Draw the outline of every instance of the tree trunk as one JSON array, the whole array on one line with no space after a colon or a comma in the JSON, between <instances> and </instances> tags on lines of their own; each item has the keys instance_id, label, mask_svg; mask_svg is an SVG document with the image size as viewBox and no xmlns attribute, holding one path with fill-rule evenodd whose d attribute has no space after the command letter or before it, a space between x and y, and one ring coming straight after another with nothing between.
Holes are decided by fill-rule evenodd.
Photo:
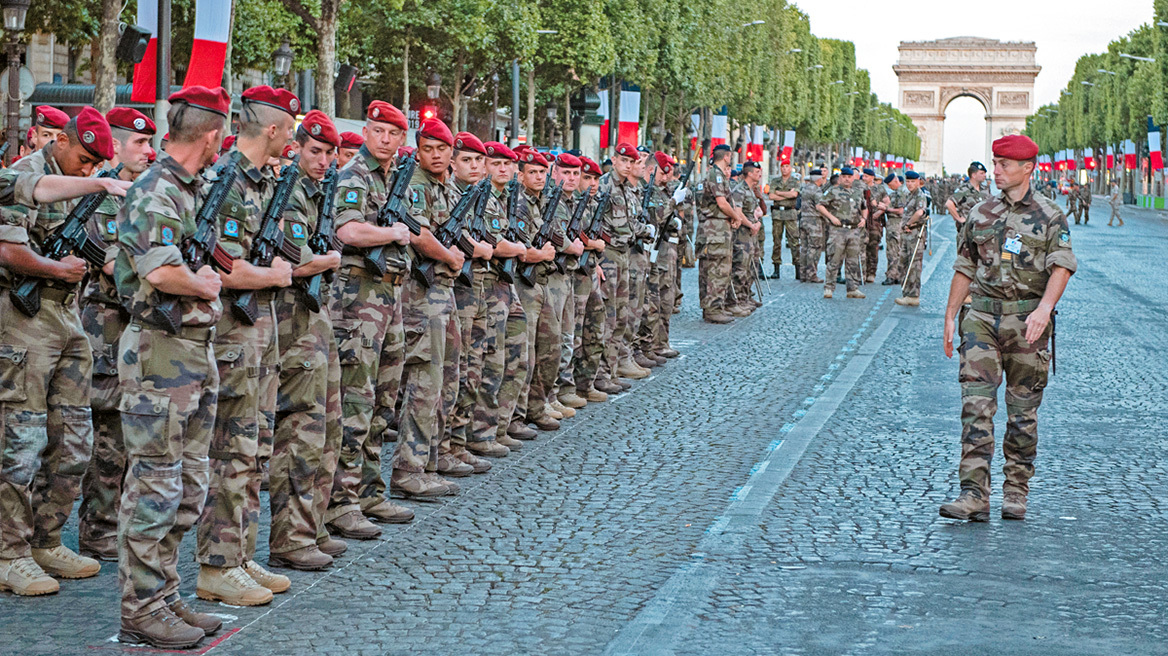
<instances>
[{"instance_id":1,"label":"tree trunk","mask_svg":"<svg viewBox=\"0 0 1168 656\"><path fill-rule=\"evenodd\" d=\"M667 107L667 91L663 89L660 95L661 106L658 121L658 129L660 142L656 144L658 150L664 151L666 146L666 128L665 130Z\"/></svg>"},{"instance_id":2,"label":"tree trunk","mask_svg":"<svg viewBox=\"0 0 1168 656\"><path fill-rule=\"evenodd\" d=\"M527 141L528 145L533 145L535 134L535 81L534 62L527 72L527 120L526 118Z\"/></svg>"},{"instance_id":3,"label":"tree trunk","mask_svg":"<svg viewBox=\"0 0 1168 656\"><path fill-rule=\"evenodd\" d=\"M321 0L321 14L317 24L318 43L315 82L316 108L329 116L336 116L336 97L334 87L334 72L336 64L336 40L339 0Z\"/></svg>"},{"instance_id":4,"label":"tree trunk","mask_svg":"<svg viewBox=\"0 0 1168 656\"><path fill-rule=\"evenodd\" d=\"M408 116L410 112L410 97L409 74L409 66L410 44L409 38L407 32L403 53L403 66L402 70L403 80L403 97L401 110Z\"/></svg>"},{"instance_id":5,"label":"tree trunk","mask_svg":"<svg viewBox=\"0 0 1168 656\"><path fill-rule=\"evenodd\" d=\"M564 98L563 115L563 127L562 136L563 147L566 151L574 146L571 130L571 96L572 80L569 79L566 89Z\"/></svg>"},{"instance_id":6,"label":"tree trunk","mask_svg":"<svg viewBox=\"0 0 1168 656\"><path fill-rule=\"evenodd\" d=\"M455 127L455 131L458 131L463 110L463 81L466 55L464 50L460 50L456 60L454 75L453 86L454 91L452 97L452 119L451 124Z\"/></svg>"},{"instance_id":7,"label":"tree trunk","mask_svg":"<svg viewBox=\"0 0 1168 656\"><path fill-rule=\"evenodd\" d=\"M93 60L95 89L94 107L104 114L116 104L117 67L115 52L119 36L118 21L122 3L118 0L102 0L100 29L94 50L97 58Z\"/></svg>"}]
</instances>

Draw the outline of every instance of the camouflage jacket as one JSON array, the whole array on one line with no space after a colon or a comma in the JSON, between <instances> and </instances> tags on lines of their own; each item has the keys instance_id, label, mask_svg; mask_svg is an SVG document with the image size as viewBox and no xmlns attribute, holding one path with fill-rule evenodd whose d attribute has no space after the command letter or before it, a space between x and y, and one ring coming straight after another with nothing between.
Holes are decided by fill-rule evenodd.
<instances>
[{"instance_id":1,"label":"camouflage jacket","mask_svg":"<svg viewBox=\"0 0 1168 656\"><path fill-rule=\"evenodd\" d=\"M692 187L687 188L685 199L679 204L675 204L676 211L683 221L692 219L695 208L695 199ZM670 180L666 185L666 193L672 201L672 196L680 184L680 180ZM693 181L691 175L691 184Z\"/></svg>"},{"instance_id":2,"label":"camouflage jacket","mask_svg":"<svg viewBox=\"0 0 1168 656\"><path fill-rule=\"evenodd\" d=\"M234 149L224 157L237 157L237 175L219 211L220 242L225 251L237 259L246 258L250 255L254 238L259 234L262 224L263 215L272 196L277 182L275 174L265 165L261 167L255 165L241 152ZM208 182L213 183L218 169L207 169L204 176Z\"/></svg>"},{"instance_id":3,"label":"camouflage jacket","mask_svg":"<svg viewBox=\"0 0 1168 656\"><path fill-rule=\"evenodd\" d=\"M977 204L986 200L989 196L988 192L975 188L972 184L967 181L962 183L949 197L957 208L958 212L964 217L968 217L970 212Z\"/></svg>"},{"instance_id":4,"label":"camouflage jacket","mask_svg":"<svg viewBox=\"0 0 1168 656\"><path fill-rule=\"evenodd\" d=\"M1090 190L1089 186L1080 187L1079 196L1079 201L1082 206L1089 207L1093 199L1091 190Z\"/></svg>"},{"instance_id":5,"label":"camouflage jacket","mask_svg":"<svg viewBox=\"0 0 1168 656\"><path fill-rule=\"evenodd\" d=\"M117 254L116 244L118 239L117 224L117 216L124 203L124 198L107 195L96 211L86 223L86 233L88 238L106 250L106 262L114 261ZM97 269L91 268L87 284L82 296L87 302L96 302L108 305L119 305L116 286L112 277Z\"/></svg>"},{"instance_id":6,"label":"camouflage jacket","mask_svg":"<svg viewBox=\"0 0 1168 656\"><path fill-rule=\"evenodd\" d=\"M740 208L743 214L751 224L757 221L754 215L756 209L759 205L759 200L756 195L754 190L742 179L746 176L740 176L739 180L732 184L730 192L731 204L733 207Z\"/></svg>"},{"instance_id":7,"label":"camouflage jacket","mask_svg":"<svg viewBox=\"0 0 1168 656\"><path fill-rule=\"evenodd\" d=\"M726 198L729 202L731 195L731 188L729 176L725 174L716 166L710 164L708 173L703 188L699 205L702 219L721 219L729 221L731 217L727 215L717 206L717 197Z\"/></svg>"},{"instance_id":8,"label":"camouflage jacket","mask_svg":"<svg viewBox=\"0 0 1168 656\"><path fill-rule=\"evenodd\" d=\"M971 214L958 236L957 253L954 270L973 279L972 293L1000 300L1038 299L1044 294L1048 280L1055 267L1061 267L1074 273L1078 265L1072 250L1070 231L1064 214L1055 203L1031 190L1019 202L1013 203L1002 193L977 206Z\"/></svg>"},{"instance_id":9,"label":"camouflage jacket","mask_svg":"<svg viewBox=\"0 0 1168 656\"><path fill-rule=\"evenodd\" d=\"M905 226L910 226L915 229L923 225L927 222L927 207L928 200L922 188L914 192L908 191L906 186L905 191L903 220ZM926 212L913 221L913 215L922 210Z\"/></svg>"},{"instance_id":10,"label":"camouflage jacket","mask_svg":"<svg viewBox=\"0 0 1168 656\"><path fill-rule=\"evenodd\" d=\"M45 240L64 222L79 199L40 204L32 200L32 190L37 182L32 181L32 186L26 190L28 204L20 202L4 205L0 210L2 217L3 230L0 234L0 240L29 245L35 253L40 254ZM41 149L15 162L8 170L16 174L25 173L39 175L64 175L52 153L56 144L52 142ZM12 283L12 275L0 266L0 286L6 286ZM62 289L69 289L75 286L60 280L49 280L47 284Z\"/></svg>"},{"instance_id":11,"label":"camouflage jacket","mask_svg":"<svg viewBox=\"0 0 1168 656\"><path fill-rule=\"evenodd\" d=\"M601 176L598 193L608 190L610 194L609 203L604 215L603 226L611 237L611 244L618 250L626 250L632 241L636 230L634 221L639 209L641 194L641 181L627 178L623 181L618 182L612 171Z\"/></svg>"},{"instance_id":12,"label":"camouflage jacket","mask_svg":"<svg viewBox=\"0 0 1168 656\"><path fill-rule=\"evenodd\" d=\"M435 231L448 220L461 195L451 180L441 181L420 166L415 169L409 186L410 204L409 213L422 227L431 231ZM445 278L452 281L460 272L452 270L446 263L438 262L433 270L439 278ZM411 245L409 249L411 260L417 262L420 256Z\"/></svg>"},{"instance_id":13,"label":"camouflage jacket","mask_svg":"<svg viewBox=\"0 0 1168 656\"><path fill-rule=\"evenodd\" d=\"M822 196L819 204L823 206L846 227L858 226L862 219L859 199L854 188L846 189L841 186L837 185L827 190Z\"/></svg>"},{"instance_id":14,"label":"camouflage jacket","mask_svg":"<svg viewBox=\"0 0 1168 656\"><path fill-rule=\"evenodd\" d=\"M793 174L784 180L781 175L778 176L772 176L768 184L769 192L785 191L800 190L800 183ZM770 212L778 218L780 217L786 220L794 217L792 213L795 209L796 199L793 198L789 200L783 200L773 201Z\"/></svg>"},{"instance_id":15,"label":"camouflage jacket","mask_svg":"<svg viewBox=\"0 0 1168 656\"><path fill-rule=\"evenodd\" d=\"M822 188L812 182L808 181L803 184L800 188L801 207L799 211L801 220L823 220L822 215L817 211L817 206L822 203L822 198L823 192Z\"/></svg>"},{"instance_id":16,"label":"camouflage jacket","mask_svg":"<svg viewBox=\"0 0 1168 656\"><path fill-rule=\"evenodd\" d=\"M383 170L380 163L363 145L348 163L339 172L336 201L336 226L338 230L349 221L360 221L375 225L378 212L386 201L396 167L391 167L389 174ZM400 273L408 267L405 247L397 243L385 246L387 271ZM342 269L351 266L363 267L363 249L345 247L342 258Z\"/></svg>"},{"instance_id":17,"label":"camouflage jacket","mask_svg":"<svg viewBox=\"0 0 1168 656\"><path fill-rule=\"evenodd\" d=\"M118 215L118 239L114 278L117 290L131 316L148 324L153 324L152 310L160 300L153 287L145 278L148 274L162 266L186 266L177 247L184 239L193 235L196 227L195 217L203 198L203 179L187 171L165 152L160 152L156 162L141 174L127 193L124 204ZM207 301L194 297L181 297L182 326L214 326L222 315L223 306L221 300Z\"/></svg>"},{"instance_id":18,"label":"camouflage jacket","mask_svg":"<svg viewBox=\"0 0 1168 656\"><path fill-rule=\"evenodd\" d=\"M298 182L294 187L282 216L285 238L300 249L300 267L308 264L315 256L308 244L308 240L316 231L319 220L323 194L322 183L314 179L301 170Z\"/></svg>"}]
</instances>

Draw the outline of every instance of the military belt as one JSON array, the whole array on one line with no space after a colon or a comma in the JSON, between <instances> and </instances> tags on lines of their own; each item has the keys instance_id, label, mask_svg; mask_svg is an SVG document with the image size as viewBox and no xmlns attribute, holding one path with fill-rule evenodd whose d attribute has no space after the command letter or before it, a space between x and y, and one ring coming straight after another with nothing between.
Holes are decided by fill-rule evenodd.
<instances>
[{"instance_id":1,"label":"military belt","mask_svg":"<svg viewBox=\"0 0 1168 656\"><path fill-rule=\"evenodd\" d=\"M210 326L199 327L195 326L181 326L178 333L173 335L163 328L145 322L137 318L133 318L130 323L130 329L134 331L149 330L163 332L174 337L186 340L207 343L212 342L216 336L216 326Z\"/></svg>"},{"instance_id":2,"label":"military belt","mask_svg":"<svg viewBox=\"0 0 1168 656\"><path fill-rule=\"evenodd\" d=\"M995 315L1004 315L1027 314L1034 311L1040 304L1040 299L1027 299L1012 301L1006 301L980 296L972 296L970 306L973 310Z\"/></svg>"},{"instance_id":3,"label":"military belt","mask_svg":"<svg viewBox=\"0 0 1168 656\"><path fill-rule=\"evenodd\" d=\"M75 289L61 289L47 285L43 285L40 290L40 296L42 300L50 300L65 305L71 304L77 293Z\"/></svg>"},{"instance_id":4,"label":"military belt","mask_svg":"<svg viewBox=\"0 0 1168 656\"><path fill-rule=\"evenodd\" d=\"M387 271L380 279L379 281L396 286L400 285L404 280L405 276L403 272L395 271ZM372 274L363 266L353 265L344 270L349 276L358 276L374 280L378 280L378 278Z\"/></svg>"}]
</instances>

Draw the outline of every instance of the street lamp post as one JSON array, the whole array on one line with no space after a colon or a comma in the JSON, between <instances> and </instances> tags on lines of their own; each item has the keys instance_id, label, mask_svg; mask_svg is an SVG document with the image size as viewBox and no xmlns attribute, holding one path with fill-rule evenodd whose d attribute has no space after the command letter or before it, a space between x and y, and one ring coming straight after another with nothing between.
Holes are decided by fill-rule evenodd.
<instances>
[{"instance_id":1,"label":"street lamp post","mask_svg":"<svg viewBox=\"0 0 1168 656\"><path fill-rule=\"evenodd\" d=\"M20 93L20 45L17 37L25 28L25 19L31 0L3 0L0 4L3 13L4 27L9 37L6 45L8 65L8 91L6 129L6 141L8 145L7 161L11 162L18 154L19 125L21 100Z\"/></svg>"},{"instance_id":2,"label":"street lamp post","mask_svg":"<svg viewBox=\"0 0 1168 656\"><path fill-rule=\"evenodd\" d=\"M285 86L286 78L290 71L294 58L294 53L290 47L289 43L285 40L273 54L273 68L276 86L282 88Z\"/></svg>"}]
</instances>

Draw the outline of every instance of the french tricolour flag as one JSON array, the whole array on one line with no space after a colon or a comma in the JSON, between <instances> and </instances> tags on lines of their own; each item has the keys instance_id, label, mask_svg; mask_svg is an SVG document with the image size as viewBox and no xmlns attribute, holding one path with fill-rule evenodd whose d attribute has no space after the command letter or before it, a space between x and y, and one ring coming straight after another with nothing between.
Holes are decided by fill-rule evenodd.
<instances>
[{"instance_id":1,"label":"french tricolour flag","mask_svg":"<svg viewBox=\"0 0 1168 656\"><path fill-rule=\"evenodd\" d=\"M1095 169L1095 163L1094 152L1092 148L1086 148L1084 151L1084 165L1086 169L1091 170Z\"/></svg>"},{"instance_id":2,"label":"french tricolour flag","mask_svg":"<svg viewBox=\"0 0 1168 656\"><path fill-rule=\"evenodd\" d=\"M1134 141L1130 140L1125 140L1123 143L1124 167L1129 170L1133 170L1137 168L1137 159L1135 145Z\"/></svg>"},{"instance_id":3,"label":"french tricolour flag","mask_svg":"<svg viewBox=\"0 0 1168 656\"><path fill-rule=\"evenodd\" d=\"M622 90L620 97L618 136L618 143L625 142L635 145L639 145L639 126L641 94L639 90L635 91Z\"/></svg>"},{"instance_id":4,"label":"french tricolour flag","mask_svg":"<svg viewBox=\"0 0 1168 656\"><path fill-rule=\"evenodd\" d=\"M197 0L193 44L187 73L183 86L187 87L199 85L211 88L221 86L226 54L226 48L230 33L230 22L232 7L231 0Z\"/></svg>"},{"instance_id":5,"label":"french tricolour flag","mask_svg":"<svg viewBox=\"0 0 1168 656\"><path fill-rule=\"evenodd\" d=\"M1106 146L1106 168L1110 169L1114 168L1114 155L1115 155L1113 146Z\"/></svg>"},{"instance_id":6,"label":"french tricolour flag","mask_svg":"<svg viewBox=\"0 0 1168 656\"><path fill-rule=\"evenodd\" d=\"M598 93L600 101L600 106L597 113L602 120L600 139L600 148L604 149L609 147L609 116L610 110L609 89L600 89Z\"/></svg>"},{"instance_id":7,"label":"french tricolour flag","mask_svg":"<svg viewBox=\"0 0 1168 656\"><path fill-rule=\"evenodd\" d=\"M747 148L746 159L757 162L763 161L764 149L765 128L760 125L755 125L753 129L753 133Z\"/></svg>"},{"instance_id":8,"label":"french tricolour flag","mask_svg":"<svg viewBox=\"0 0 1168 656\"><path fill-rule=\"evenodd\" d=\"M864 152L862 147L853 147L852 160L853 167L863 167L863 160Z\"/></svg>"},{"instance_id":9,"label":"french tricolour flag","mask_svg":"<svg viewBox=\"0 0 1168 656\"><path fill-rule=\"evenodd\" d=\"M1150 157L1150 164L1153 170L1158 170L1163 169L1163 158L1161 150L1161 134L1159 129L1155 125L1151 116L1148 116L1148 138Z\"/></svg>"},{"instance_id":10,"label":"french tricolour flag","mask_svg":"<svg viewBox=\"0 0 1168 656\"><path fill-rule=\"evenodd\" d=\"M728 137L728 117L725 115L715 114L712 116L711 129L711 149L717 145L726 144Z\"/></svg>"},{"instance_id":11,"label":"french tricolour flag","mask_svg":"<svg viewBox=\"0 0 1168 656\"><path fill-rule=\"evenodd\" d=\"M796 131L792 130L786 130L784 134L780 161L790 163L792 160L796 135Z\"/></svg>"},{"instance_id":12,"label":"french tricolour flag","mask_svg":"<svg viewBox=\"0 0 1168 656\"><path fill-rule=\"evenodd\" d=\"M157 25L157 2L151 2L147 0L138 4L137 23L140 27L150 31L151 35L142 61L135 65L131 97L131 101L143 103L154 103L156 93Z\"/></svg>"}]
</instances>

